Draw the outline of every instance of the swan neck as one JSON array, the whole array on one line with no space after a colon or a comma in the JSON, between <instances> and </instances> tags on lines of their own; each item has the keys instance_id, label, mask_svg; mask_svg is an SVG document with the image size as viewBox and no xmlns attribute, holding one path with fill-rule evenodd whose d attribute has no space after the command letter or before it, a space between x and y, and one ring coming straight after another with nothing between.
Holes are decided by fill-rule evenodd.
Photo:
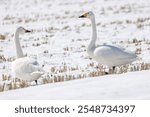
<instances>
[{"instance_id":1,"label":"swan neck","mask_svg":"<svg viewBox=\"0 0 150 117\"><path fill-rule=\"evenodd\" d=\"M92 30L92 34L89 46L89 48L94 48L95 46L96 41L97 37L97 32L95 20L95 17L93 17L92 19L91 17Z\"/></svg>"},{"instance_id":2,"label":"swan neck","mask_svg":"<svg viewBox=\"0 0 150 117\"><path fill-rule=\"evenodd\" d=\"M16 54L17 58L21 58L24 57L22 49L20 44L19 37L19 33L20 32L16 31L15 36L15 40Z\"/></svg>"}]
</instances>

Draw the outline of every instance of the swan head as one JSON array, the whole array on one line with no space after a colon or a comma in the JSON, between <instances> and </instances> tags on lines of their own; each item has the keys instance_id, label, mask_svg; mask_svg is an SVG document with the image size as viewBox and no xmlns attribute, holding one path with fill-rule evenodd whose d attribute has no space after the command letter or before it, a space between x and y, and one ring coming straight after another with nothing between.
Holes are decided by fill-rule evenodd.
<instances>
[{"instance_id":1,"label":"swan head","mask_svg":"<svg viewBox=\"0 0 150 117\"><path fill-rule=\"evenodd\" d=\"M28 33L32 31L26 29L22 27L18 27L16 31L17 32L21 34Z\"/></svg>"},{"instance_id":2,"label":"swan head","mask_svg":"<svg viewBox=\"0 0 150 117\"><path fill-rule=\"evenodd\" d=\"M86 18L90 19L94 18L94 13L92 11L88 11L90 12L87 12L83 14L80 16L78 17L81 18Z\"/></svg>"}]
</instances>

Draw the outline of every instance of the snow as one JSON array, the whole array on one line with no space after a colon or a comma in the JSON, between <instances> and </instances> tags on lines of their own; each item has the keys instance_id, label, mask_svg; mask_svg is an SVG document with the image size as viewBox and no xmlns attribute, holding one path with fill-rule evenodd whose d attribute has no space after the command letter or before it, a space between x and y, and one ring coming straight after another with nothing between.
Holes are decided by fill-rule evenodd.
<instances>
[{"instance_id":1,"label":"snow","mask_svg":"<svg viewBox=\"0 0 150 117\"><path fill-rule=\"evenodd\" d=\"M142 99L149 99L148 77L150 73L149 71L145 71L121 74L121 75L116 74L107 76L100 76L100 78L88 78L90 73L97 71L96 67L99 64L90 59L86 52L86 48L89 42L91 31L91 23L86 19L79 19L78 16L88 11L93 11L95 14L98 33L98 39L97 44L106 43L115 44L118 46L124 47L131 51L142 50L138 52L139 60L134 63L150 63L150 38L149 34L150 30L150 6L149 8L150 0L126 0L61 0L0 0L0 9L1 13L0 20L0 35L6 36L5 40L0 40L0 84L3 85L6 81L2 82L2 75L11 76L11 62L16 58L14 43L14 32L18 26L22 26L34 32L20 36L21 45L23 46L23 52L29 56L37 58L37 60L49 76L61 75L65 76L70 74L77 76L85 74L86 75L86 79L50 84L41 86L31 87L24 89L19 89L0 93L0 99L72 99ZM60 72L52 72L52 68L57 69L54 71L59 71L64 67L64 63L68 70ZM139 42L132 42L136 39ZM77 69L71 70L71 68L79 68ZM23 97L19 97L22 93ZM11 78L10 82L14 80ZM44 95L39 96L40 93ZM90 66L91 63L94 66ZM100 91L97 93L94 91Z\"/></svg>"},{"instance_id":2,"label":"snow","mask_svg":"<svg viewBox=\"0 0 150 117\"><path fill-rule=\"evenodd\" d=\"M98 44L105 43L115 43L132 51L134 51L138 48L142 48L142 52L140 56L142 57L143 61L150 62L150 60L146 57L150 55L149 46L144 39L150 41L149 34L149 19L141 23L144 26L141 28L137 28L137 20L141 18L142 19L149 18L150 8L146 5L150 4L148 0L141 0L137 2L136 0L128 0L124 1L116 0L109 1L103 0L88 1L72 0L64 0L62 1L58 0L52 1L54 0L35 0L37 1L24 0L20 1L20 0L9 0L5 1L1 1L0 8L2 14L1 15L0 26L4 27L0 30L0 34L6 35L6 40L0 42L0 55L4 55L5 59L11 58L15 58L14 38L13 34L18 26L24 26L25 28L33 30L33 33L24 35L21 36L21 45L24 46L23 52L29 56L35 56L38 58L38 62L42 65L44 65L44 70L48 73L51 67L59 67L63 65L61 64L66 62L67 66L78 66L84 69L86 65L96 61L86 59L88 56L85 50L89 41L90 36L91 32L90 21L84 19L80 19L77 17L87 11L92 11L95 13L97 26L98 32ZM0 63L0 74L11 74L11 61L4 61ZM135 38L138 40L142 40L141 45L127 44L128 40L132 40ZM64 48L68 48L67 47L71 50L65 52ZM126 23L127 20L131 21L133 23ZM40 46L32 46L38 44ZM48 51L48 53L44 53L44 51ZM79 70L76 72L81 73ZM82 61L82 64L79 62ZM123 41L123 43L119 42ZM2 68L5 67L5 69Z\"/></svg>"},{"instance_id":3,"label":"snow","mask_svg":"<svg viewBox=\"0 0 150 117\"><path fill-rule=\"evenodd\" d=\"M88 78L84 79L76 80L65 82L49 84L45 85L37 86L21 89L9 91L4 92L0 93L0 99L19 100L27 99L36 100L51 100L56 100L60 99L69 100L89 100L93 99L94 100L103 99L107 100L108 99L120 100L121 99L150 99L150 80L149 73L150 75L150 70L146 70L148 71L133 72L117 75L110 75L92 78Z\"/></svg>"}]
</instances>

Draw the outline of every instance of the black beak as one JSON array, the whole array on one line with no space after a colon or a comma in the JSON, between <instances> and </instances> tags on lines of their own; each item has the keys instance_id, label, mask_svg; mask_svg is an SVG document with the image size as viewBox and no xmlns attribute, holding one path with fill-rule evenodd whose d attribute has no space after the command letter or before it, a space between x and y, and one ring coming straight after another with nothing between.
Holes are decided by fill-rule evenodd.
<instances>
[{"instance_id":1,"label":"black beak","mask_svg":"<svg viewBox=\"0 0 150 117\"><path fill-rule=\"evenodd\" d=\"M79 18L86 18L84 17L86 16L83 15L79 16Z\"/></svg>"},{"instance_id":2,"label":"black beak","mask_svg":"<svg viewBox=\"0 0 150 117\"><path fill-rule=\"evenodd\" d=\"M27 33L32 32L29 30L24 31Z\"/></svg>"}]
</instances>

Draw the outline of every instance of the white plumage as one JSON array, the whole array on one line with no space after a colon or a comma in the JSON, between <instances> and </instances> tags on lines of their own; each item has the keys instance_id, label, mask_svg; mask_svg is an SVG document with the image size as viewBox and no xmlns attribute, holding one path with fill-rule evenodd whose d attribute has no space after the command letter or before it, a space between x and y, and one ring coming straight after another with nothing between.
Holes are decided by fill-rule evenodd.
<instances>
[{"instance_id":1,"label":"white plumage","mask_svg":"<svg viewBox=\"0 0 150 117\"><path fill-rule=\"evenodd\" d=\"M15 77L16 77L23 80L29 81L33 81L39 79L44 72L41 67L40 68L38 63L35 59L28 57L24 57L21 46L20 45L19 38L19 34L24 34L22 33L31 32L27 30L22 27L19 27L16 31L15 36L15 40L16 52L17 56L16 60L12 62L12 71Z\"/></svg>"},{"instance_id":2,"label":"white plumage","mask_svg":"<svg viewBox=\"0 0 150 117\"><path fill-rule=\"evenodd\" d=\"M87 52L91 58L95 59L99 64L107 65L109 67L121 66L122 65L128 64L134 61L135 59L136 61L136 54L126 50L126 49L119 47L111 45L104 44L102 45L96 46L97 34L95 19L94 13L90 11L91 12L88 12L80 16L79 18L89 18L91 20L92 26L92 37L88 46L87 51Z\"/></svg>"},{"instance_id":3,"label":"white plumage","mask_svg":"<svg viewBox=\"0 0 150 117\"><path fill-rule=\"evenodd\" d=\"M124 50L121 48L116 47L111 45L102 45L98 47L94 50L94 54L93 59L94 57L96 61L101 64L106 65L110 67L115 66L119 66L131 63L132 62L135 60L136 56L135 54L126 50Z\"/></svg>"}]
</instances>

